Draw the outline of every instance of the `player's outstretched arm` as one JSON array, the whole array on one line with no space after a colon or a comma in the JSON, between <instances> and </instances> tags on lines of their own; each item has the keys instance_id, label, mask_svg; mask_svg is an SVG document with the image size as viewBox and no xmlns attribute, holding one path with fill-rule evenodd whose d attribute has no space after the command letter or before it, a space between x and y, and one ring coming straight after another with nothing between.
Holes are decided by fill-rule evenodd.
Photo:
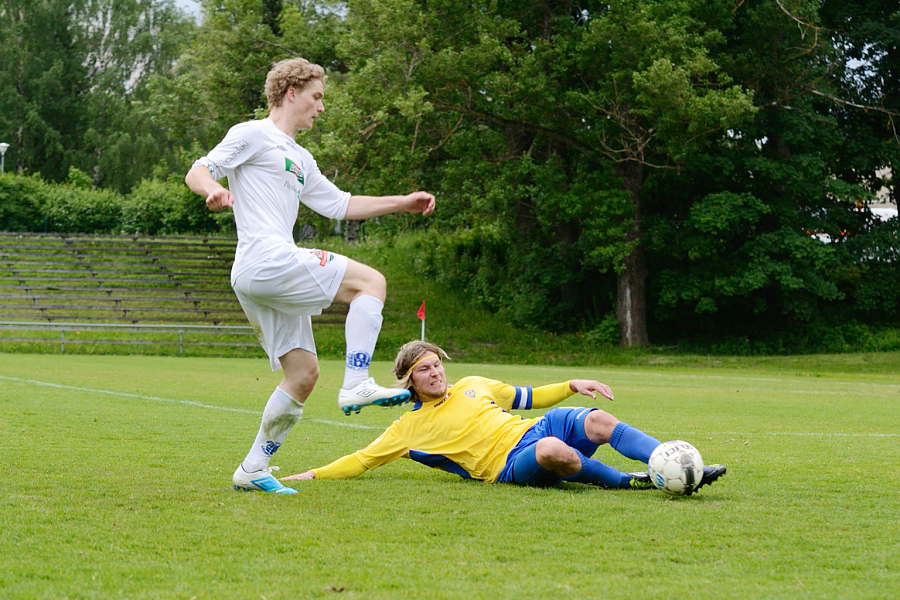
<instances>
[{"instance_id":1,"label":"player's outstretched arm","mask_svg":"<svg viewBox=\"0 0 900 600\"><path fill-rule=\"evenodd\" d=\"M302 481L311 480L315 479L315 474L314 470L310 470L303 473L296 474L285 477L279 480L286 481Z\"/></svg>"},{"instance_id":2,"label":"player's outstretched arm","mask_svg":"<svg viewBox=\"0 0 900 600\"><path fill-rule=\"evenodd\" d=\"M345 217L347 219L365 219L392 213L402 212L409 213L417 213L427 216L435 210L435 198L432 194L422 191L418 191L404 196L365 196L357 195L351 196Z\"/></svg>"},{"instance_id":3,"label":"player's outstretched arm","mask_svg":"<svg viewBox=\"0 0 900 600\"><path fill-rule=\"evenodd\" d=\"M569 383L570 389L574 392L596 399L598 393L610 400L614 400L614 395L610 387L607 385L595 380L571 380Z\"/></svg>"},{"instance_id":4,"label":"player's outstretched arm","mask_svg":"<svg viewBox=\"0 0 900 600\"><path fill-rule=\"evenodd\" d=\"M533 396L530 408L536 409L543 408L548 408L577 393L596 399L598 393L612 401L613 393L609 386L594 380L571 380L571 381L541 386L533 389Z\"/></svg>"},{"instance_id":5,"label":"player's outstretched arm","mask_svg":"<svg viewBox=\"0 0 900 600\"><path fill-rule=\"evenodd\" d=\"M368 470L355 453L344 456L325 466L301 473L285 477L280 479L286 481L320 479L339 479L354 478L364 473Z\"/></svg>"}]
</instances>

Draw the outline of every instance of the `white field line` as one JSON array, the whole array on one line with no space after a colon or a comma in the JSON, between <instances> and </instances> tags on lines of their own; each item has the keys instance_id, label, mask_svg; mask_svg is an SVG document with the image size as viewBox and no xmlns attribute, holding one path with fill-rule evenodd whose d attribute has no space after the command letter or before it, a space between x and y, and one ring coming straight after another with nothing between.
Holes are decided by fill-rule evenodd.
<instances>
[{"instance_id":1,"label":"white field line","mask_svg":"<svg viewBox=\"0 0 900 600\"><path fill-rule=\"evenodd\" d=\"M257 415L262 415L260 411L208 404L187 400L182 400L92 388L80 387L29 379L0 375L0 380L6 380L31 385L113 396L185 405L209 409ZM900 437L900 433L864 433L826 432L804 432L769 431L759 432L752 435L792 436L811 437ZM303 418L311 422L350 428L379 430L383 427L323 419ZM751 435L746 432L707 432L695 435L717 435L744 436ZM780 390L787 393L792 390ZM844 393L832 391L831 393ZM690 434L689 431L682 434Z\"/></svg>"},{"instance_id":2,"label":"white field line","mask_svg":"<svg viewBox=\"0 0 900 600\"><path fill-rule=\"evenodd\" d=\"M253 410L207 404L194 401L174 399L115 391L66 385L50 382L0 375L0 380L6 380L30 385L112 396L191 406L202 408L262 416L262 412ZM337 426L364 429L380 430L382 427L320 419L309 418L303 420Z\"/></svg>"}]
</instances>

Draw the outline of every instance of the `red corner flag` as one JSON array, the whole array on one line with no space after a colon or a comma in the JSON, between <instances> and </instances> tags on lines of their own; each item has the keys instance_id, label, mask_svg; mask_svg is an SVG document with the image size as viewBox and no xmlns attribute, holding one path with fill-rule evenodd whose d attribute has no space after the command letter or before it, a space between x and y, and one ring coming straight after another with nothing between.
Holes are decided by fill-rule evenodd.
<instances>
[{"instance_id":1,"label":"red corner flag","mask_svg":"<svg viewBox=\"0 0 900 600\"><path fill-rule=\"evenodd\" d=\"M426 309L426 305L424 299L423 302L417 313L418 318L422 321L421 328L421 338L424 342L425 338L425 329Z\"/></svg>"},{"instance_id":2,"label":"red corner flag","mask_svg":"<svg viewBox=\"0 0 900 600\"><path fill-rule=\"evenodd\" d=\"M424 299L423 302L417 313L418 318L423 321L425 320L426 316L426 305Z\"/></svg>"}]
</instances>

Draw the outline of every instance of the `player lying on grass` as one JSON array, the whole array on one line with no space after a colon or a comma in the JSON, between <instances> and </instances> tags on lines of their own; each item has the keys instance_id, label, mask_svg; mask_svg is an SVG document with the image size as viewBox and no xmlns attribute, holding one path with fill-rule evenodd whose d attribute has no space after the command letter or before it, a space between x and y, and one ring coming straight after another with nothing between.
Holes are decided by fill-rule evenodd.
<instances>
[{"instance_id":1,"label":"player lying on grass","mask_svg":"<svg viewBox=\"0 0 900 600\"><path fill-rule=\"evenodd\" d=\"M410 389L414 405L368 446L322 467L287 477L281 481L350 478L403 457L468 478L494 483L506 483L529 486L552 486L564 481L577 482L609 488L654 489L647 472L625 473L590 458L600 446L607 443L623 456L646 463L659 441L597 408L556 407L539 418L527 419L511 414L507 410L550 407L576 393L596 398L598 393L612 401L613 393L607 385L593 380L575 380L533 388L516 386L477 376L466 377L448 388L442 360L448 356L436 345L422 341L412 341L401 347L395 362L394 371L402 387ZM698 488L712 483L726 472L725 465L708 465Z\"/></svg>"}]
</instances>

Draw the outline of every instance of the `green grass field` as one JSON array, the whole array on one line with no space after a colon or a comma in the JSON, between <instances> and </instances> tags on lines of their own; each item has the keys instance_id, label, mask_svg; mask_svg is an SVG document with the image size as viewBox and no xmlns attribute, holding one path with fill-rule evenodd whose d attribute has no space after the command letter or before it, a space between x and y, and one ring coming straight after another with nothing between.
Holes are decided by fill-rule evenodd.
<instances>
[{"instance_id":1,"label":"green grass field","mask_svg":"<svg viewBox=\"0 0 900 600\"><path fill-rule=\"evenodd\" d=\"M263 359L0 354L0 449L7 475L0 501L0 597L5 599L64 598L174 598L179 599L388 598L895 598L900 588L900 410L900 373L895 369L858 368L859 360L786 359L674 366L560 367L447 364L450 380L473 372L523 385L536 385L576 377L595 377L613 386L617 400L596 404L660 439L684 438L696 444L708 462L727 462L729 475L691 498L672 498L655 491L609 491L577 485L541 490L470 482L402 460L354 480L295 482L296 497L233 492L229 477L252 441L264 403L278 379ZM328 361L304 415L273 462L286 474L320 465L368 443L404 409L370 408L347 418L335 406L341 363ZM627 471L639 467L604 446L595 457ZM372 374L388 382L388 364L377 363Z\"/></svg>"}]
</instances>

